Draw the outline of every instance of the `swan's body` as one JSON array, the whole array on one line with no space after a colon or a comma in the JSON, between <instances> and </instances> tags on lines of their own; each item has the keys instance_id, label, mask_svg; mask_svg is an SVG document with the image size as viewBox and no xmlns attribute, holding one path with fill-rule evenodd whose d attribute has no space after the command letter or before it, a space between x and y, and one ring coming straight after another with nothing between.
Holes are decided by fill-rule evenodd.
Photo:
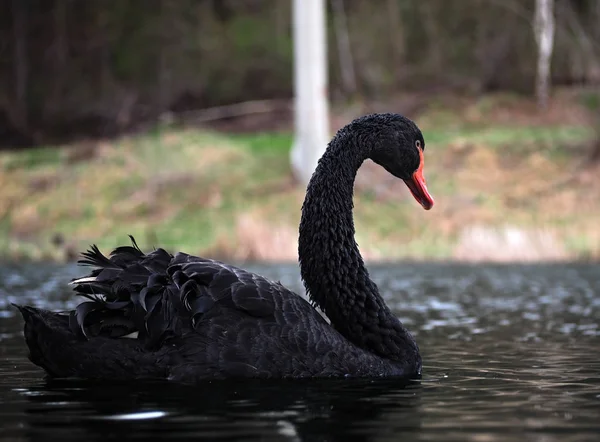
<instances>
[{"instance_id":1,"label":"swan's body","mask_svg":"<svg viewBox=\"0 0 600 442\"><path fill-rule=\"evenodd\" d=\"M417 343L385 304L368 274L355 242L352 215L352 191L356 172L366 158L371 158L408 183L415 196L426 209L434 203L426 190L422 176L424 139L412 121L398 115L385 114L363 117L340 130L321 159L308 187L300 228L299 251L302 274L310 299L328 315L331 325L304 299L281 285L256 274L216 261L179 253L173 256L160 248L146 255L136 245L117 248L107 259L93 246L81 262L95 267L91 274L73 282L76 293L91 298L68 315L27 307L19 307L25 319L25 335L32 361L52 376L115 380L152 378L191 383L206 379L241 377L285 378L357 376L419 376L422 368Z\"/></svg>"}]
</instances>

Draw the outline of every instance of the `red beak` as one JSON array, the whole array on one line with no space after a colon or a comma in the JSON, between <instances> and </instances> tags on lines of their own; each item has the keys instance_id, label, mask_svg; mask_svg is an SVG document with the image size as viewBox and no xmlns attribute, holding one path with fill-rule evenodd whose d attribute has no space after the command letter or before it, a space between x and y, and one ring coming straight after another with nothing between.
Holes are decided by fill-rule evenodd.
<instances>
[{"instance_id":1,"label":"red beak","mask_svg":"<svg viewBox=\"0 0 600 442\"><path fill-rule=\"evenodd\" d=\"M419 148L420 162L419 167L413 174L411 179L404 180L406 184L413 196L422 206L425 210L429 210L434 206L434 201L427 189L425 179L423 175L424 159L423 151Z\"/></svg>"}]
</instances>

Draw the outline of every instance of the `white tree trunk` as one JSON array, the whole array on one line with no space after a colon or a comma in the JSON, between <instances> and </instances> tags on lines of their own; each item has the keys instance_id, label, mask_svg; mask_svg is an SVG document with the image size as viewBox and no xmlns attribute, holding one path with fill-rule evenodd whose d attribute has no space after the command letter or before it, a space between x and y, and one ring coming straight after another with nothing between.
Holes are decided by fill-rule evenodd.
<instances>
[{"instance_id":1,"label":"white tree trunk","mask_svg":"<svg viewBox=\"0 0 600 442\"><path fill-rule=\"evenodd\" d=\"M534 30L538 51L536 86L536 96L539 106L543 108L547 106L550 93L550 71L554 40L555 27L554 22L554 0L536 0L536 4L534 24Z\"/></svg>"},{"instance_id":2,"label":"white tree trunk","mask_svg":"<svg viewBox=\"0 0 600 442\"><path fill-rule=\"evenodd\" d=\"M295 175L303 184L307 184L316 167L318 160L325 150L329 136L329 123L327 93L326 29L325 18L325 5L324 0L294 0L293 17L295 108L295 127L296 133L294 145L291 154L291 162Z\"/></svg>"}]
</instances>

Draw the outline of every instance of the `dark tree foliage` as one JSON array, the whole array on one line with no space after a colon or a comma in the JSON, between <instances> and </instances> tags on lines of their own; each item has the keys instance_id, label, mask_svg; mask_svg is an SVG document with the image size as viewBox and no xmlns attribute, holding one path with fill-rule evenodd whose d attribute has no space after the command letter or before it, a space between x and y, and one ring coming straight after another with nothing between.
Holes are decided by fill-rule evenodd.
<instances>
[{"instance_id":1,"label":"dark tree foliage","mask_svg":"<svg viewBox=\"0 0 600 442\"><path fill-rule=\"evenodd\" d=\"M4 145L24 145L80 135L111 135L159 117L166 112L176 112L255 99L292 97L291 0L151 0L0 0L0 137ZM528 93L533 91L535 68L535 47L531 24L535 1L466 0L459 2L436 0L383 0L375 5L371 0L344 0L358 93L364 99L382 98L403 90L426 90L432 87L477 92L502 89ZM596 0L556 0L557 31L553 67L553 83L591 83L600 80L600 3ZM335 99L345 96L334 42L336 27L329 26L330 47L331 96ZM329 7L329 22L334 11Z\"/></svg>"}]
</instances>

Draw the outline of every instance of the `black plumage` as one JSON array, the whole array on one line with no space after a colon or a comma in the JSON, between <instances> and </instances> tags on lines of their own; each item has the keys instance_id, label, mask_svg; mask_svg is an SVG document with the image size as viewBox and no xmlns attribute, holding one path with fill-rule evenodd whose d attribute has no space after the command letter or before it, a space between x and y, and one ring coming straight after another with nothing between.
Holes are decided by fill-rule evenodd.
<instances>
[{"instance_id":1,"label":"black plumage","mask_svg":"<svg viewBox=\"0 0 600 442\"><path fill-rule=\"evenodd\" d=\"M222 262L181 253L173 255L160 248L146 254L135 244L117 248L106 258L95 245L83 254L80 263L93 268L87 276L73 281L74 291L86 300L69 314L55 313L26 306L18 306L25 320L25 338L30 350L30 359L52 376L111 380L164 379L187 383L210 379L240 377L281 378L355 376L420 376L421 360L416 341L385 304L365 267L354 238L352 210L353 186L356 172L365 159L371 158L399 178L409 180L422 164L423 137L414 122L395 114L375 114L360 118L339 131L330 143L308 186L300 227L299 250L301 273L310 300L324 311L331 324L308 302L279 283Z\"/></svg>"}]
</instances>

